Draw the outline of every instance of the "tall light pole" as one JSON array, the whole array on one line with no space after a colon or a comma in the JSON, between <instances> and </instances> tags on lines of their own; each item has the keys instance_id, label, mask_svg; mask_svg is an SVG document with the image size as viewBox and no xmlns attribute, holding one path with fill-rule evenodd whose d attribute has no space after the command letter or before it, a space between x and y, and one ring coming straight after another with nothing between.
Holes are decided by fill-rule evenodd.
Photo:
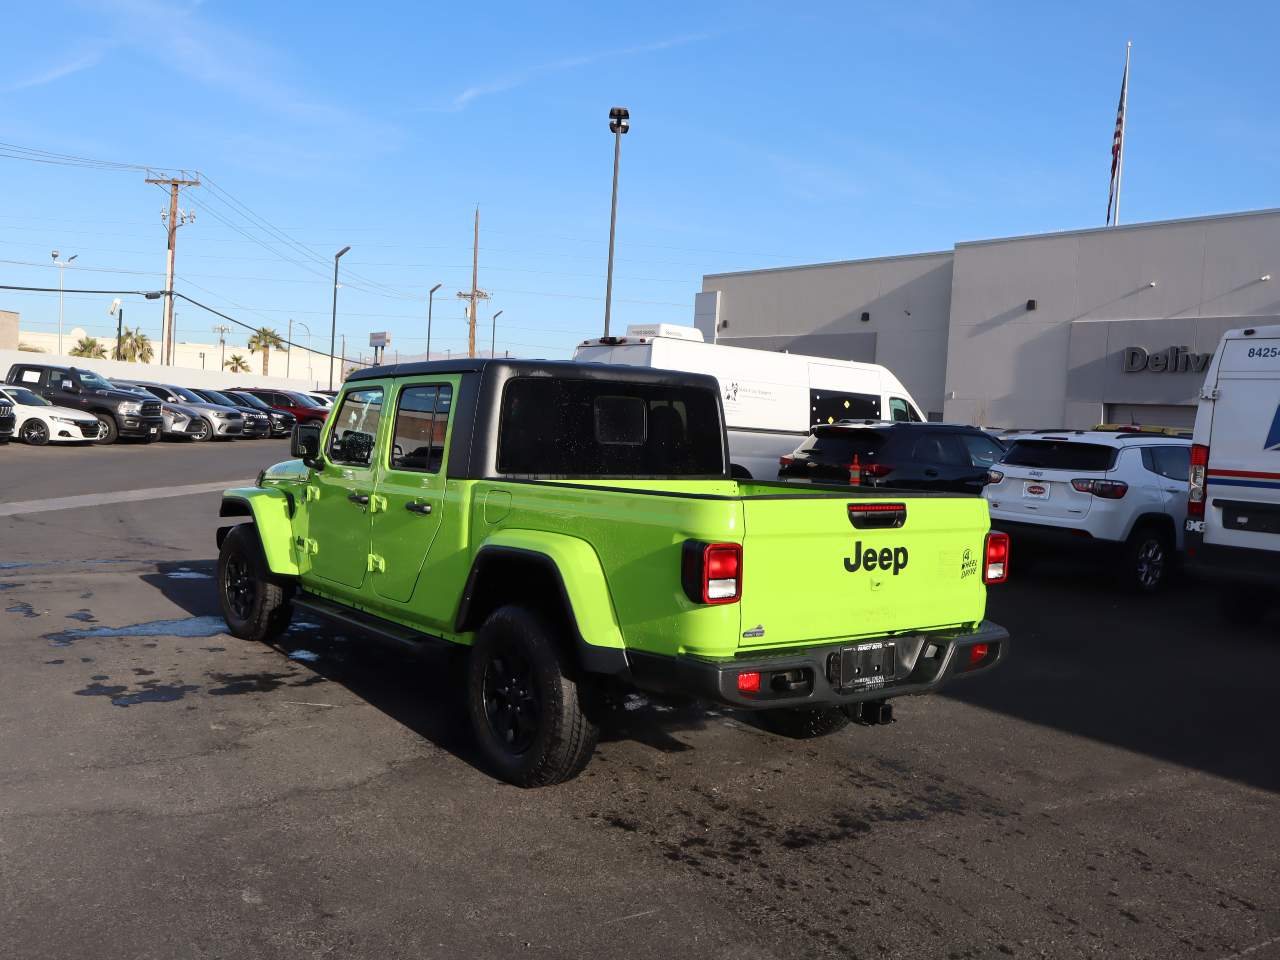
<instances>
[{"instance_id":1,"label":"tall light pole","mask_svg":"<svg viewBox=\"0 0 1280 960\"><path fill-rule=\"evenodd\" d=\"M610 325L613 270L617 205L618 179L621 137L629 131L629 110L624 107L613 107L609 114L609 127L615 136L615 143L609 240L606 295L604 321L604 336L608 337Z\"/></svg>"},{"instance_id":2,"label":"tall light pole","mask_svg":"<svg viewBox=\"0 0 1280 960\"><path fill-rule=\"evenodd\" d=\"M430 362L431 356L432 315L434 293L441 288L442 283L438 283L429 290L428 330L426 354L426 360Z\"/></svg>"},{"instance_id":3,"label":"tall light pole","mask_svg":"<svg viewBox=\"0 0 1280 960\"><path fill-rule=\"evenodd\" d=\"M496 336L496 319L505 311L499 310L492 316L491 341L491 346L490 357L491 359L495 356Z\"/></svg>"},{"instance_id":4,"label":"tall light pole","mask_svg":"<svg viewBox=\"0 0 1280 960\"><path fill-rule=\"evenodd\" d=\"M308 381L312 380L312 350L311 346L312 342L312 333L306 323L298 320L297 325L306 330L307 336L307 345L306 350L307 354L308 372Z\"/></svg>"},{"instance_id":5,"label":"tall light pole","mask_svg":"<svg viewBox=\"0 0 1280 960\"><path fill-rule=\"evenodd\" d=\"M231 328L225 325L214 325L211 330L219 335L220 355L220 372L225 370L226 365L225 358L225 338L227 333L229 333Z\"/></svg>"},{"instance_id":6,"label":"tall light pole","mask_svg":"<svg viewBox=\"0 0 1280 960\"><path fill-rule=\"evenodd\" d=\"M335 254L334 263L333 306L332 305L329 375L329 390L333 390L333 375L334 351L336 336L336 308L338 284L338 270L340 258L351 249L349 244Z\"/></svg>"},{"instance_id":7,"label":"tall light pole","mask_svg":"<svg viewBox=\"0 0 1280 960\"><path fill-rule=\"evenodd\" d=\"M122 341L123 315L124 315L123 302L120 298L115 298L109 308L109 315L117 317L117 333L114 354L114 358L118 361L123 359L121 347Z\"/></svg>"},{"instance_id":8,"label":"tall light pole","mask_svg":"<svg viewBox=\"0 0 1280 960\"><path fill-rule=\"evenodd\" d=\"M51 253L54 263L59 269L59 308L58 331L58 355L63 354L63 321L64 311L63 300L64 279L65 268L79 255L72 255L64 261L59 259L59 251L55 249Z\"/></svg>"}]
</instances>

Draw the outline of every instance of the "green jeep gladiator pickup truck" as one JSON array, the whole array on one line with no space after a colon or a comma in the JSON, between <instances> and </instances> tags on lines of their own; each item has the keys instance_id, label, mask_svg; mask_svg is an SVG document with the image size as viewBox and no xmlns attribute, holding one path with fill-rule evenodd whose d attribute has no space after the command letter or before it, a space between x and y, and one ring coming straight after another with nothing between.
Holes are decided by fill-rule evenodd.
<instances>
[{"instance_id":1,"label":"green jeep gladiator pickup truck","mask_svg":"<svg viewBox=\"0 0 1280 960\"><path fill-rule=\"evenodd\" d=\"M466 651L466 703L477 738L500 777L527 787L561 782L581 772L595 748L600 703L612 692L633 689L691 696L761 712L762 726L795 737L827 734L854 720L872 724L892 719L888 698L935 691L951 678L990 669L1008 653L1008 633L984 618L986 585L1007 577L1008 540L989 530L987 504L979 497L731 479L719 389L713 377L629 367L539 361L475 360L372 367L347 379L326 423L296 426L290 460L263 471L254 487L226 490L220 515L251 520L218 530L220 604L232 634L268 642L286 628L294 609L413 646L444 641Z\"/></svg>"}]
</instances>

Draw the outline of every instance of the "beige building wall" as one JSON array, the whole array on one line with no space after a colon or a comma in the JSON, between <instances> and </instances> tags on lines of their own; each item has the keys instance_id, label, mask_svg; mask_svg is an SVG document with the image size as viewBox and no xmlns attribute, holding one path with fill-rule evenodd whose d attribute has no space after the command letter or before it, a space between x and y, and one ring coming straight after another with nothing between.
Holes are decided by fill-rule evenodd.
<instances>
[{"instance_id":1,"label":"beige building wall","mask_svg":"<svg viewBox=\"0 0 1280 960\"><path fill-rule=\"evenodd\" d=\"M0 349L17 349L19 334L19 316L18 312L0 310Z\"/></svg>"}]
</instances>

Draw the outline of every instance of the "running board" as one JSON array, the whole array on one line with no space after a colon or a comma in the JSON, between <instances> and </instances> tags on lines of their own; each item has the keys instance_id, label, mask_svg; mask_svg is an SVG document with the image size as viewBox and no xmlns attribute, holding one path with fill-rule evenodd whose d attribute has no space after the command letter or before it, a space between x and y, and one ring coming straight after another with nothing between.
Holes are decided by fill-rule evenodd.
<instances>
[{"instance_id":1,"label":"running board","mask_svg":"<svg viewBox=\"0 0 1280 960\"><path fill-rule=\"evenodd\" d=\"M296 609L358 632L412 651L417 651L448 642L436 636L422 633L392 621L309 594L301 593L293 597L292 604Z\"/></svg>"}]
</instances>

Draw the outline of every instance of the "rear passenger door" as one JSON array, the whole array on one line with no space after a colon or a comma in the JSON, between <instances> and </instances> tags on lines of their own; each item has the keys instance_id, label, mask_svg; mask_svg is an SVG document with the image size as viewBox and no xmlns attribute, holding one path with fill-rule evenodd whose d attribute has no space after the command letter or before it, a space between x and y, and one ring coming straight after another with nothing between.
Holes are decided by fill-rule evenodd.
<instances>
[{"instance_id":1,"label":"rear passenger door","mask_svg":"<svg viewBox=\"0 0 1280 960\"><path fill-rule=\"evenodd\" d=\"M381 455L375 494L376 508L372 523L372 551L375 571L371 585L380 598L405 604L415 598L415 591L431 590L429 579L423 582L424 566L442 524L447 507L445 493L448 437L459 376L399 381L387 433L391 439Z\"/></svg>"},{"instance_id":2,"label":"rear passenger door","mask_svg":"<svg viewBox=\"0 0 1280 960\"><path fill-rule=\"evenodd\" d=\"M1190 446L1186 444L1145 447L1142 452L1144 467L1152 473L1156 474L1165 512L1172 518L1175 526L1177 545L1181 549L1186 511L1190 456Z\"/></svg>"}]
</instances>

